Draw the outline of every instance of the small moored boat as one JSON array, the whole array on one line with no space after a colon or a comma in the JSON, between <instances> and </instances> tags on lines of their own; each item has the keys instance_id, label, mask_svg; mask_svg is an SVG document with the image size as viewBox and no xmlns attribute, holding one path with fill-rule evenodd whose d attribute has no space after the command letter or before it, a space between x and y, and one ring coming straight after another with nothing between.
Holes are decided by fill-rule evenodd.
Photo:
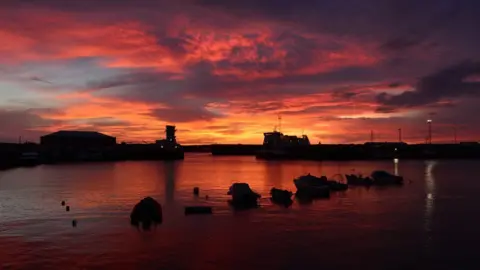
<instances>
[{"instance_id":1,"label":"small moored boat","mask_svg":"<svg viewBox=\"0 0 480 270\"><path fill-rule=\"evenodd\" d=\"M348 185L344 183L339 182L331 180L328 180L328 185L331 191L344 191L348 189Z\"/></svg>"},{"instance_id":2,"label":"small moored boat","mask_svg":"<svg viewBox=\"0 0 480 270\"><path fill-rule=\"evenodd\" d=\"M272 188L270 192L272 202L277 203L275 204L280 204L288 206L289 205L293 202L291 198L293 194L291 191L278 189L276 188Z\"/></svg>"},{"instance_id":3,"label":"small moored boat","mask_svg":"<svg viewBox=\"0 0 480 270\"><path fill-rule=\"evenodd\" d=\"M308 175L301 176L295 179L294 178L294 183L297 189L297 195L304 196L319 198L326 198L330 197L330 189L327 178L325 176L319 177L314 176L310 174L306 174Z\"/></svg>"},{"instance_id":4,"label":"small moored boat","mask_svg":"<svg viewBox=\"0 0 480 270\"><path fill-rule=\"evenodd\" d=\"M234 183L229 189L227 195L231 195L233 197L230 201L231 204L236 207L244 207L248 208L249 207L257 206L258 204L257 200L261 197L260 194L257 193L252 190L251 189L247 183Z\"/></svg>"},{"instance_id":5,"label":"small moored boat","mask_svg":"<svg viewBox=\"0 0 480 270\"><path fill-rule=\"evenodd\" d=\"M372 172L371 176L373 179L373 184L376 185L399 185L403 184L403 177L391 174L385 171L376 171Z\"/></svg>"}]
</instances>

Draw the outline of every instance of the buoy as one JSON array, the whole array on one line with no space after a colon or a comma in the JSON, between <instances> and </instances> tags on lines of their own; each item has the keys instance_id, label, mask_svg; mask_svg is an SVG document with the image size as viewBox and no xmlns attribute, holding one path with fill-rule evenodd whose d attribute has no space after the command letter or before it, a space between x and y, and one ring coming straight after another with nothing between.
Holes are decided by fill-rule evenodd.
<instances>
[{"instance_id":1,"label":"buoy","mask_svg":"<svg viewBox=\"0 0 480 270\"><path fill-rule=\"evenodd\" d=\"M74 218L74 220L72 220L72 227L76 227L77 226L77 222Z\"/></svg>"},{"instance_id":2,"label":"buoy","mask_svg":"<svg viewBox=\"0 0 480 270\"><path fill-rule=\"evenodd\" d=\"M63 206L65 206L65 201L62 201L61 204Z\"/></svg>"},{"instance_id":3,"label":"buoy","mask_svg":"<svg viewBox=\"0 0 480 270\"><path fill-rule=\"evenodd\" d=\"M66 206L66 211L70 211L70 206Z\"/></svg>"},{"instance_id":4,"label":"buoy","mask_svg":"<svg viewBox=\"0 0 480 270\"><path fill-rule=\"evenodd\" d=\"M198 187L194 187L193 192L194 195L198 196L199 194L199 188Z\"/></svg>"}]
</instances>

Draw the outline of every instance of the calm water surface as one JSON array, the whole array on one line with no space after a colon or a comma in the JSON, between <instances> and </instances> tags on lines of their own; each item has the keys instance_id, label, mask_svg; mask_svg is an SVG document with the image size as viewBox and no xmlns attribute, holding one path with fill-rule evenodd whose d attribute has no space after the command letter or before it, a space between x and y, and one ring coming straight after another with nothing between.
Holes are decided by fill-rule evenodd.
<instances>
[{"instance_id":1,"label":"calm water surface","mask_svg":"<svg viewBox=\"0 0 480 270\"><path fill-rule=\"evenodd\" d=\"M396 167L393 162L274 162L258 161L251 157L216 157L200 154L188 154L183 162L129 162L44 166L0 172L0 269L353 269L479 269L480 221L478 210L480 203L480 161L400 161ZM362 172L366 174L376 169L384 169L402 175L411 182L402 187L382 188L352 188L345 192L335 194L328 200L319 200L309 204L295 203L287 209L271 204L267 197L270 187L276 187L294 190L292 178L307 173L331 176L341 173ZM152 196L163 205L164 223L153 232L139 232L129 226L129 214L133 206L145 196ZM260 209L238 212L232 211L227 204L227 191L230 184L237 181L248 182L252 188L263 195ZM188 205L210 205L214 207L213 216L184 216L183 207ZM201 195L197 199L191 194L194 186L200 187ZM64 199L72 210L68 212L59 204ZM71 226L71 219L79 220L76 229Z\"/></svg>"}]
</instances>

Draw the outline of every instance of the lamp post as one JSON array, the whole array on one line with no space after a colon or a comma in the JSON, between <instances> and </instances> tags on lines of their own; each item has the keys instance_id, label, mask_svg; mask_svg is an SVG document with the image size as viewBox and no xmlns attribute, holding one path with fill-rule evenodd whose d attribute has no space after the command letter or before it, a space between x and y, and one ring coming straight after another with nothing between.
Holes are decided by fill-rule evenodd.
<instances>
[{"instance_id":1,"label":"lamp post","mask_svg":"<svg viewBox=\"0 0 480 270\"><path fill-rule=\"evenodd\" d=\"M430 119L427 120L428 130L428 143L431 144L432 144L432 120Z\"/></svg>"}]
</instances>

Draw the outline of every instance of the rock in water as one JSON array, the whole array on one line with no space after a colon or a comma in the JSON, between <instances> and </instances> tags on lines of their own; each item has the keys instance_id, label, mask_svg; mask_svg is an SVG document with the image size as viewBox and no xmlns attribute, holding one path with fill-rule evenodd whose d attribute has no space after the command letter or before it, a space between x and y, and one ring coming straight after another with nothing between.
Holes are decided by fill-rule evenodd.
<instances>
[{"instance_id":1,"label":"rock in water","mask_svg":"<svg viewBox=\"0 0 480 270\"><path fill-rule=\"evenodd\" d=\"M198 196L199 194L199 188L198 187L194 187L193 192L194 195Z\"/></svg>"},{"instance_id":2,"label":"rock in water","mask_svg":"<svg viewBox=\"0 0 480 270\"><path fill-rule=\"evenodd\" d=\"M63 206L65 206L65 201L62 201L61 204Z\"/></svg>"},{"instance_id":3,"label":"rock in water","mask_svg":"<svg viewBox=\"0 0 480 270\"><path fill-rule=\"evenodd\" d=\"M66 211L70 211L70 206L66 206Z\"/></svg>"},{"instance_id":4,"label":"rock in water","mask_svg":"<svg viewBox=\"0 0 480 270\"><path fill-rule=\"evenodd\" d=\"M135 206L130 216L131 224L134 226L138 227L141 225L144 230L149 230L152 225L156 225L161 224L163 219L162 212L162 207L157 201L150 197L146 197L138 203Z\"/></svg>"},{"instance_id":5,"label":"rock in water","mask_svg":"<svg viewBox=\"0 0 480 270\"><path fill-rule=\"evenodd\" d=\"M77 226L77 222L74 218L74 220L72 220L72 227L76 227Z\"/></svg>"}]
</instances>

